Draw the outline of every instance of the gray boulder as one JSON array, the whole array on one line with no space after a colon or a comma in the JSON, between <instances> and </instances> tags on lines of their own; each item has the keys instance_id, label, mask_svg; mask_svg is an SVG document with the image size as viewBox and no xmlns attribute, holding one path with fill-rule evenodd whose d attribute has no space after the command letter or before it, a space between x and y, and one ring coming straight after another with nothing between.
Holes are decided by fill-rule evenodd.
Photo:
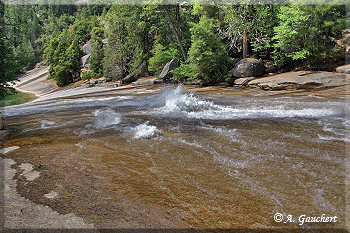
<instances>
[{"instance_id":1,"label":"gray boulder","mask_svg":"<svg viewBox=\"0 0 350 233\"><path fill-rule=\"evenodd\" d=\"M138 79L140 75L136 72L133 72L131 73L124 78L122 79L122 83L125 84L131 83L135 81L137 81L137 79Z\"/></svg>"},{"instance_id":2,"label":"gray boulder","mask_svg":"<svg viewBox=\"0 0 350 233\"><path fill-rule=\"evenodd\" d=\"M173 76L173 73L172 75L171 70L173 70L178 67L179 67L179 62L175 59L173 59L165 65L160 75L159 74L159 79L161 79L166 82L166 81L170 80Z\"/></svg>"},{"instance_id":3,"label":"gray boulder","mask_svg":"<svg viewBox=\"0 0 350 233\"><path fill-rule=\"evenodd\" d=\"M154 80L153 83L154 84L163 84L163 80L158 78Z\"/></svg>"},{"instance_id":4,"label":"gray boulder","mask_svg":"<svg viewBox=\"0 0 350 233\"><path fill-rule=\"evenodd\" d=\"M346 65L344 65L336 68L336 72L341 73L343 73L350 74L350 64Z\"/></svg>"},{"instance_id":5,"label":"gray boulder","mask_svg":"<svg viewBox=\"0 0 350 233\"><path fill-rule=\"evenodd\" d=\"M106 77L105 80L105 82L109 82L113 80L112 77Z\"/></svg>"},{"instance_id":6,"label":"gray boulder","mask_svg":"<svg viewBox=\"0 0 350 233\"><path fill-rule=\"evenodd\" d=\"M92 46L91 45L91 41L88 41L87 43L82 46L82 51L84 55L91 54L91 53L93 50Z\"/></svg>"},{"instance_id":7,"label":"gray boulder","mask_svg":"<svg viewBox=\"0 0 350 233\"><path fill-rule=\"evenodd\" d=\"M251 58L246 58L241 60L235 65L235 66L232 71L233 76L236 77L259 77L265 74L266 72L266 68L264 65L262 60L260 58L259 60Z\"/></svg>"},{"instance_id":8,"label":"gray boulder","mask_svg":"<svg viewBox=\"0 0 350 233\"><path fill-rule=\"evenodd\" d=\"M145 60L144 62L141 62L137 67L137 71L140 76L141 77L145 77L149 76Z\"/></svg>"},{"instance_id":9,"label":"gray boulder","mask_svg":"<svg viewBox=\"0 0 350 233\"><path fill-rule=\"evenodd\" d=\"M233 84L236 85L243 86L247 86L249 82L250 82L256 79L255 77L248 77L246 78L241 78L235 79Z\"/></svg>"},{"instance_id":10,"label":"gray boulder","mask_svg":"<svg viewBox=\"0 0 350 233\"><path fill-rule=\"evenodd\" d=\"M73 82L76 82L80 80L81 79L80 74L80 72L78 71L74 73L73 74Z\"/></svg>"},{"instance_id":11,"label":"gray boulder","mask_svg":"<svg viewBox=\"0 0 350 233\"><path fill-rule=\"evenodd\" d=\"M122 66L116 65L114 65L113 68L110 69L107 73L105 78L107 79L105 80L119 80L123 78L124 78L127 73L126 68Z\"/></svg>"},{"instance_id":12,"label":"gray boulder","mask_svg":"<svg viewBox=\"0 0 350 233\"><path fill-rule=\"evenodd\" d=\"M292 72L261 78L253 80L248 83L249 86L254 86L259 87L264 90L271 90L306 89L310 89L327 88L341 86L350 84L350 75L343 73L337 73L321 71L322 72L313 72L299 71L297 72Z\"/></svg>"},{"instance_id":13,"label":"gray boulder","mask_svg":"<svg viewBox=\"0 0 350 233\"><path fill-rule=\"evenodd\" d=\"M191 80L189 84L192 85L201 85L202 81L199 79L193 79L195 80Z\"/></svg>"},{"instance_id":14,"label":"gray boulder","mask_svg":"<svg viewBox=\"0 0 350 233\"><path fill-rule=\"evenodd\" d=\"M91 54L86 54L88 55L83 56L80 61L81 67L85 67L89 64L90 60Z\"/></svg>"}]
</instances>

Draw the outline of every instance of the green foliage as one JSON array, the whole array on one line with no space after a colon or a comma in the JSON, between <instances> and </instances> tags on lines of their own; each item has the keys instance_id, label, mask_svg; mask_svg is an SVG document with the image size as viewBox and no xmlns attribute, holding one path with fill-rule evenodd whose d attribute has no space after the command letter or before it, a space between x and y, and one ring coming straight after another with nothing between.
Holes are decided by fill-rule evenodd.
<instances>
[{"instance_id":1,"label":"green foliage","mask_svg":"<svg viewBox=\"0 0 350 233\"><path fill-rule=\"evenodd\" d=\"M13 90L6 89L4 95L1 100L0 103L0 107L22 104L33 100L37 97L36 96L32 94L19 92Z\"/></svg>"},{"instance_id":2,"label":"green foliage","mask_svg":"<svg viewBox=\"0 0 350 233\"><path fill-rule=\"evenodd\" d=\"M181 55L178 49L179 48L174 48L175 46L168 48L167 48L162 45L158 43L157 42L152 50L152 55L153 55L149 60L149 68L151 71L155 71L157 76L159 75L162 69L166 63L175 58L180 59L178 58L182 56Z\"/></svg>"},{"instance_id":3,"label":"green foliage","mask_svg":"<svg viewBox=\"0 0 350 233\"><path fill-rule=\"evenodd\" d=\"M214 83L224 79L226 75L227 70L227 66L229 59L226 52L226 48L218 36L216 32L215 27L211 20L204 16L203 15L200 19L199 23L193 25L191 29L192 34L191 39L192 44L189 50L188 57L188 64L183 64L175 71L175 75L181 75L189 77L189 79L200 79L208 83Z\"/></svg>"},{"instance_id":4,"label":"green foliage","mask_svg":"<svg viewBox=\"0 0 350 233\"><path fill-rule=\"evenodd\" d=\"M223 26L221 30L221 34L224 35L228 43L230 50L234 52L241 52L243 48L243 43L244 29L247 33L247 40L253 47L255 52L267 51L271 50L271 39L274 35L273 28L277 23L276 12L278 10L278 6L270 5L247 5L244 4L240 5L220 5L224 15Z\"/></svg>"},{"instance_id":5,"label":"green foliage","mask_svg":"<svg viewBox=\"0 0 350 233\"><path fill-rule=\"evenodd\" d=\"M92 71L99 75L103 75L103 62L104 54L103 47L102 38L104 35L104 31L102 27L94 27L91 32L91 36L92 40L91 45L93 49L91 54L90 63L90 67Z\"/></svg>"},{"instance_id":6,"label":"green foliage","mask_svg":"<svg viewBox=\"0 0 350 233\"><path fill-rule=\"evenodd\" d=\"M86 80L95 79L100 77L100 75L94 72L89 71L86 71L82 72L81 78L82 80Z\"/></svg>"},{"instance_id":7,"label":"green foliage","mask_svg":"<svg viewBox=\"0 0 350 233\"><path fill-rule=\"evenodd\" d=\"M56 84L61 87L69 84L73 82L74 75L79 72L80 68L79 60L82 54L81 49L77 41L78 40L74 40L65 51L61 50L61 52L57 52L57 58L55 58L51 64L50 69L50 76L56 80ZM67 34L65 31L60 35L63 35L62 40L60 41L58 46L63 48L64 45L66 45L67 39L63 36Z\"/></svg>"},{"instance_id":8,"label":"green foliage","mask_svg":"<svg viewBox=\"0 0 350 233\"><path fill-rule=\"evenodd\" d=\"M0 97L2 98L7 94L7 90L9 86L8 83L15 80L15 73L17 69L17 66L13 52L13 50L11 44L7 38L6 37L7 33L5 25L5 5L0 0L0 56Z\"/></svg>"},{"instance_id":9,"label":"green foliage","mask_svg":"<svg viewBox=\"0 0 350 233\"><path fill-rule=\"evenodd\" d=\"M62 0L40 0L48 4L28 5L1 5L0 40L0 93L24 66L29 69L44 58L50 67L50 77L55 79L59 86L69 85L80 71L79 62L81 55L80 47L89 40L93 49L90 60L90 66L93 72L82 76L99 76L103 73L106 78L123 78L127 74L136 70L141 63L146 65L146 71L160 72L164 65L175 57L182 65L172 73L178 78L201 79L206 83L220 82L228 72L231 58L240 59L244 34L248 44L247 49L249 55L269 60L273 59L277 69L293 69L297 67L312 69L322 69L328 64L340 59L343 54L341 46L347 43L349 39L343 40L343 44L339 43L345 28L345 7L341 5L251 5L247 4L235 5L216 5L200 4L200 0L196 0L194 5L189 4L164 6L148 4L140 5L96 5L92 4L82 5L64 5ZM107 39L107 44L102 43L103 39ZM99 0L89 0L90 4ZM162 1L150 1L155 4Z\"/></svg>"},{"instance_id":10,"label":"green foliage","mask_svg":"<svg viewBox=\"0 0 350 233\"><path fill-rule=\"evenodd\" d=\"M26 67L26 69L31 69L40 59L40 53L37 48L36 39L40 36L41 30L39 19L35 13L35 9L33 6L27 5L22 6L9 4L4 7L4 21L6 29L6 37L8 46L12 48L13 54L16 61L18 65L18 67L15 71L16 74L22 67Z\"/></svg>"},{"instance_id":11,"label":"green foliage","mask_svg":"<svg viewBox=\"0 0 350 233\"><path fill-rule=\"evenodd\" d=\"M139 21L138 20L140 12L140 6L135 6L113 5L106 15L106 19L108 27L106 32L107 42L105 52L105 56L103 65L104 69L104 76L107 78L115 78L113 70L117 67L121 70L121 74L118 78L122 78L124 73L128 72L131 68L137 66L135 60L138 60L136 56L142 56L142 53L139 48L141 43L140 42L139 37L137 37L137 33L139 33L138 26Z\"/></svg>"},{"instance_id":12,"label":"green foliage","mask_svg":"<svg viewBox=\"0 0 350 233\"><path fill-rule=\"evenodd\" d=\"M97 22L97 18L94 16L85 16L80 15L75 21L72 28L72 33L73 39L78 40L80 44L87 42L91 37L90 33L93 27L94 27L98 26Z\"/></svg>"},{"instance_id":13,"label":"green foliage","mask_svg":"<svg viewBox=\"0 0 350 233\"><path fill-rule=\"evenodd\" d=\"M344 17L345 11L344 6L322 5L290 5L286 6L281 6L278 15L279 25L274 28L275 33L274 40L274 58L275 64L279 67L285 66L289 64L297 65L304 68L319 69L326 65L331 58L339 52L336 45L336 41L342 37L342 32L345 28L345 21Z\"/></svg>"}]
</instances>

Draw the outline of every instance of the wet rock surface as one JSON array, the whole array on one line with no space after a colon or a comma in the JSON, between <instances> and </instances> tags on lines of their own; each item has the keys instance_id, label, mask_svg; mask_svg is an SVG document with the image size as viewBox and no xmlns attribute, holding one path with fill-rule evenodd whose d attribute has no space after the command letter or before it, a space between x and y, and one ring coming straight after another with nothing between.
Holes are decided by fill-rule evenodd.
<instances>
[{"instance_id":1,"label":"wet rock surface","mask_svg":"<svg viewBox=\"0 0 350 233\"><path fill-rule=\"evenodd\" d=\"M324 72L326 71L319 72L315 72L299 71L297 72L292 72L256 79L248 82L248 86L254 86L259 87L264 90L279 90L302 89L312 89L325 88L336 87L345 85L350 84L350 76L343 73Z\"/></svg>"},{"instance_id":2,"label":"wet rock surface","mask_svg":"<svg viewBox=\"0 0 350 233\"><path fill-rule=\"evenodd\" d=\"M4 225L5 229L31 229L35 228L44 229L60 228L71 229L90 229L95 228L93 224L85 222L82 218L78 217L71 213L65 214L61 214L47 206L34 203L20 195L17 191L17 182L15 178L16 174L16 169L11 168L17 163L13 160L0 158L1 161L4 165L4 183L5 187L4 192L4 210L5 220Z\"/></svg>"}]
</instances>

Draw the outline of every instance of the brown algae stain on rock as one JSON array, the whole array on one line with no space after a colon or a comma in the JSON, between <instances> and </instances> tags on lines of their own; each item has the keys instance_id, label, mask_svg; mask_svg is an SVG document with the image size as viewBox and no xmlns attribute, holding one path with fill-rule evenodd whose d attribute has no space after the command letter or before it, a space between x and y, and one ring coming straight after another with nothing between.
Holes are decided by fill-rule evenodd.
<instances>
[{"instance_id":1,"label":"brown algae stain on rock","mask_svg":"<svg viewBox=\"0 0 350 233\"><path fill-rule=\"evenodd\" d=\"M53 138L49 137L28 137L26 138L20 138L7 140L4 142L4 146L6 147L15 146L20 146L20 147L34 144L38 144L51 143L53 140Z\"/></svg>"}]
</instances>

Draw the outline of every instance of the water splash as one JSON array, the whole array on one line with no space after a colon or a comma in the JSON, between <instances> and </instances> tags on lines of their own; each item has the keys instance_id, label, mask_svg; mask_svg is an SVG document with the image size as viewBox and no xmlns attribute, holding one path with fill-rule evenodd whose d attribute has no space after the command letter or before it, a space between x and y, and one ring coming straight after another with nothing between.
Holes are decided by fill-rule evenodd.
<instances>
[{"instance_id":1,"label":"water splash","mask_svg":"<svg viewBox=\"0 0 350 233\"><path fill-rule=\"evenodd\" d=\"M272 99L266 99L265 104L264 102L259 105L254 105L238 103L236 107L220 105L214 103L200 98L191 93L183 93L181 85L174 89L168 89L159 95L155 105L156 106L160 104L161 106L155 108L157 113L161 113L171 117L182 117L196 119L226 120L235 119L248 119L271 118L293 118L297 117L304 118L319 118L333 116L339 116L344 115L343 109L336 106L316 105L314 103L310 103L307 105L299 105L298 103L290 104L281 104L279 101L277 106Z\"/></svg>"},{"instance_id":2,"label":"water splash","mask_svg":"<svg viewBox=\"0 0 350 233\"><path fill-rule=\"evenodd\" d=\"M116 125L120 123L122 118L121 114L120 114L115 111L111 109L101 109L95 111L95 118L96 116L95 123L95 127L98 128L103 128L110 127Z\"/></svg>"},{"instance_id":3,"label":"water splash","mask_svg":"<svg viewBox=\"0 0 350 233\"><path fill-rule=\"evenodd\" d=\"M135 127L134 131L135 133L134 138L137 139L145 138L149 138L160 132L160 131L156 126L148 125L149 122L145 122L147 123L144 123Z\"/></svg>"}]
</instances>

